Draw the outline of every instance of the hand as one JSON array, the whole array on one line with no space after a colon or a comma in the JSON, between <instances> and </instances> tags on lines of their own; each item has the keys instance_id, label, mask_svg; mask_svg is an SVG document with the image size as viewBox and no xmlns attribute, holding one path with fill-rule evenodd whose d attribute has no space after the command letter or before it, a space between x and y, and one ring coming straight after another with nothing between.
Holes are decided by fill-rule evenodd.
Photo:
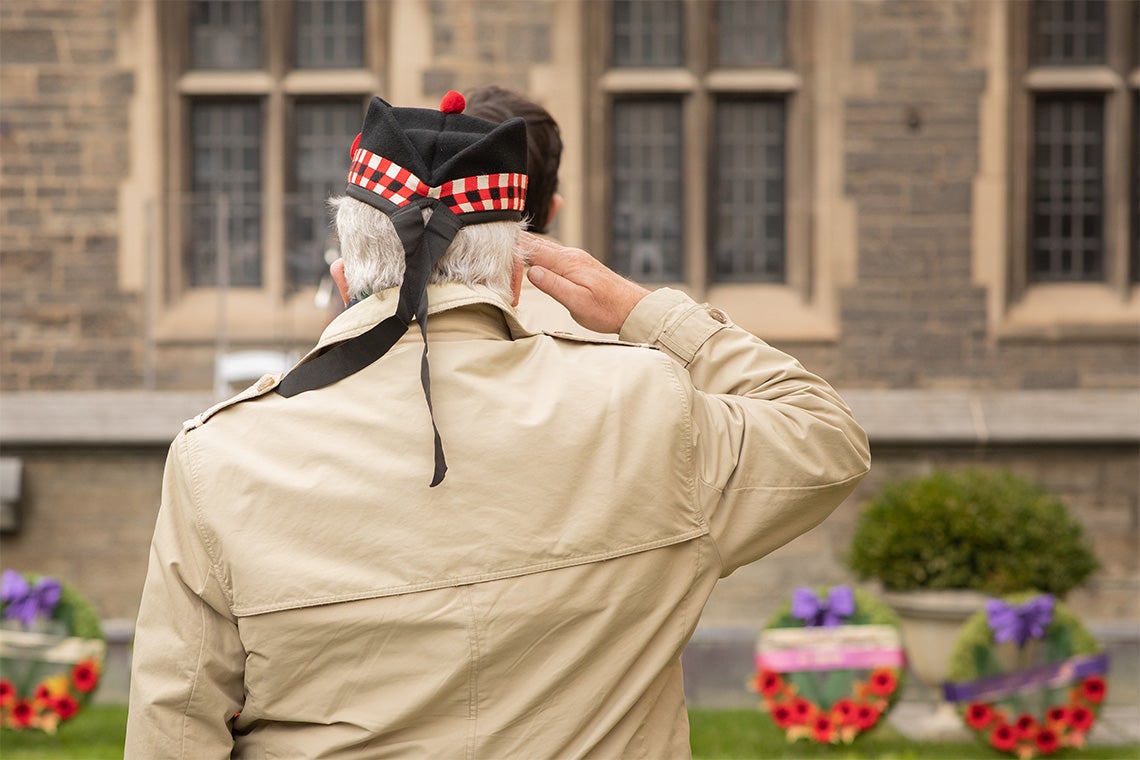
<instances>
[{"instance_id":1,"label":"hand","mask_svg":"<svg viewBox=\"0 0 1140 760\"><path fill-rule=\"evenodd\" d=\"M527 277L538 289L546 293L567 308L573 318L583 327L599 333L618 333L634 307L649 291L637 284L615 273L583 250L564 247L548 239L524 232L520 234L518 248L530 266Z\"/></svg>"}]
</instances>

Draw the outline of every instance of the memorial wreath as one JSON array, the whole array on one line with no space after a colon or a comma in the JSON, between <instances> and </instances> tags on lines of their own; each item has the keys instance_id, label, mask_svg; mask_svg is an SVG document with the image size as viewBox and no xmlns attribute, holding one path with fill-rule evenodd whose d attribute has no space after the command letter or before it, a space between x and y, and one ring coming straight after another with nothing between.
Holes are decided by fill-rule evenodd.
<instances>
[{"instance_id":1,"label":"memorial wreath","mask_svg":"<svg viewBox=\"0 0 1140 760\"><path fill-rule=\"evenodd\" d=\"M844 585L814 592L805 586L795 589L791 602L778 611L760 633L757 645L754 688L762 697L762 708L791 741L804 740L822 743L851 743L857 736L876 726L893 706L903 686L905 661L897 617L891 609L867 591Z\"/></svg>"},{"instance_id":2,"label":"memorial wreath","mask_svg":"<svg viewBox=\"0 0 1140 760\"><path fill-rule=\"evenodd\" d=\"M9 569L3 572L0 591L0 722L4 727L19 730L33 729L53 733L60 724L75 717L91 697L99 682L105 650L105 645L98 617L93 607L72 587L49 576L22 573Z\"/></svg>"},{"instance_id":3,"label":"memorial wreath","mask_svg":"<svg viewBox=\"0 0 1140 760\"><path fill-rule=\"evenodd\" d=\"M1107 656L1075 615L1050 595L1029 593L988 600L984 608L965 622L952 652L948 683L943 685L944 697L958 705L966 724L979 739L1000 751L1016 755L1022 760L1053 753L1065 747L1083 747L1106 695Z\"/></svg>"}]
</instances>

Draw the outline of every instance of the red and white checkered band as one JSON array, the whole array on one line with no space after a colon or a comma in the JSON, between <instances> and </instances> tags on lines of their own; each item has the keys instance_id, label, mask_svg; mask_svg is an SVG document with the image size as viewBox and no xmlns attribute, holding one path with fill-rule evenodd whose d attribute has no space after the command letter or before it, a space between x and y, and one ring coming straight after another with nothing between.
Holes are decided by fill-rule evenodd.
<instances>
[{"instance_id":1,"label":"red and white checkered band","mask_svg":"<svg viewBox=\"0 0 1140 760\"><path fill-rule=\"evenodd\" d=\"M506 210L523 211L528 177L518 173L504 173L472 176L449 181L438 187L431 187L406 169L364 148L358 148L354 154L347 181L400 206L408 205L416 196L438 198L444 202L453 213L460 214L483 211Z\"/></svg>"}]
</instances>

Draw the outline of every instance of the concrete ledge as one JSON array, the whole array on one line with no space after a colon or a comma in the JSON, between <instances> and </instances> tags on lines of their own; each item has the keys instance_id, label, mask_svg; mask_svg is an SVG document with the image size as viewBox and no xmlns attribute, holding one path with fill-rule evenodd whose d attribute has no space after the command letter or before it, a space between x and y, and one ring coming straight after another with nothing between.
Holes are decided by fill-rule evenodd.
<instances>
[{"instance_id":1,"label":"concrete ledge","mask_svg":"<svg viewBox=\"0 0 1140 760\"><path fill-rule=\"evenodd\" d=\"M86 444L167 445L180 430L183 422L209 407L215 401L210 393L115 391L111 392L29 392L0 394L0 443L7 445L82 445Z\"/></svg>"},{"instance_id":2,"label":"concrete ledge","mask_svg":"<svg viewBox=\"0 0 1140 760\"><path fill-rule=\"evenodd\" d=\"M1047 444L1085 443L1134 443L1140 441L1140 389L1102 390L980 391L898 390L854 390L841 392L874 443Z\"/></svg>"},{"instance_id":3,"label":"concrete ledge","mask_svg":"<svg viewBox=\"0 0 1140 760\"><path fill-rule=\"evenodd\" d=\"M1140 443L1140 389L1012 391L882 390L841 390L874 444L1011 444ZM8 445L69 445L100 444L165 445L179 432L182 421L209 407L215 400L210 393L115 391L111 392L24 392L0 394L0 443Z\"/></svg>"}]
</instances>

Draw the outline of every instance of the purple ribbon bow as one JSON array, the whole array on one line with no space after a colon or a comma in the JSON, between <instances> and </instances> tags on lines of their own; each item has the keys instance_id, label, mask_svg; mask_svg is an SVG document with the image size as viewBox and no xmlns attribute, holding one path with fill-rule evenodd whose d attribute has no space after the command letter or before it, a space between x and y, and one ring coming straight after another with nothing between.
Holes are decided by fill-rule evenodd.
<instances>
[{"instance_id":1,"label":"purple ribbon bow","mask_svg":"<svg viewBox=\"0 0 1140 760\"><path fill-rule=\"evenodd\" d=\"M853 590L848 586L842 585L830 588L826 600L818 597L808 587L799 587L794 590L792 600L791 615L804 621L806 627L834 627L839 625L843 619L853 614L855 609Z\"/></svg>"},{"instance_id":2,"label":"purple ribbon bow","mask_svg":"<svg viewBox=\"0 0 1140 760\"><path fill-rule=\"evenodd\" d=\"M58 581L53 578L46 576L40 578L31 586L23 575L10 569L4 571L0 585L0 602L5 603L4 617L21 620L24 626L30 626L39 614L49 619L61 596L61 587Z\"/></svg>"},{"instance_id":3,"label":"purple ribbon bow","mask_svg":"<svg viewBox=\"0 0 1140 760\"><path fill-rule=\"evenodd\" d=\"M994 640L999 643L1016 640L1019 647L1023 647L1030 638L1042 638L1052 619L1054 603L1054 596L1042 594L1020 605L1010 605L998 599L988 599L985 605L988 624L994 635Z\"/></svg>"}]
</instances>

